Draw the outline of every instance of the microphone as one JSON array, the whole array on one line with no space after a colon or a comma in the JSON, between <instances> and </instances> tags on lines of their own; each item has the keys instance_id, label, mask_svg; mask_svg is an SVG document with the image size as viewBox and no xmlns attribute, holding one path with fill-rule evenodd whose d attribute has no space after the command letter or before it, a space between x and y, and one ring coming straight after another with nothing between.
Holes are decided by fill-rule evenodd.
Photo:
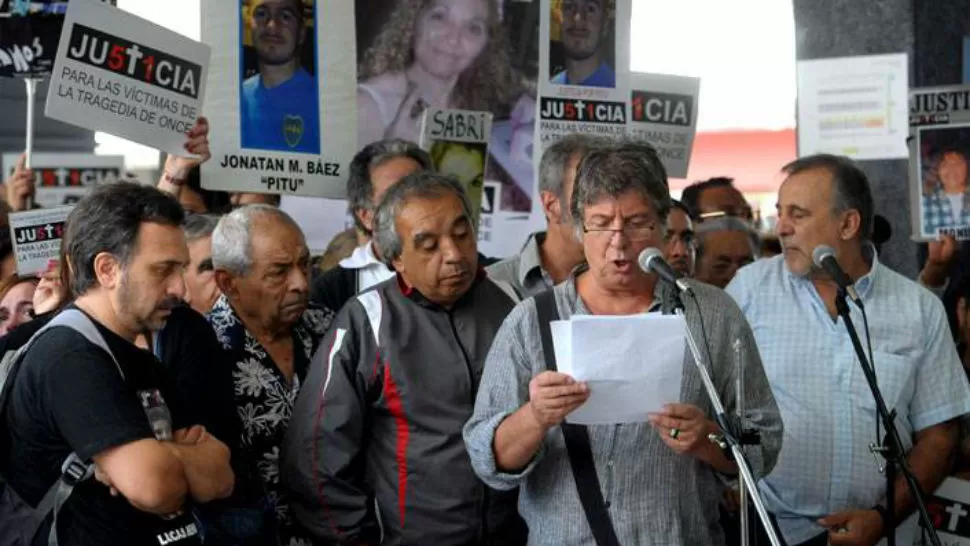
<instances>
[{"instance_id":1,"label":"microphone","mask_svg":"<svg viewBox=\"0 0 970 546\"><path fill-rule=\"evenodd\" d=\"M638 258L638 263L640 268L645 272L655 274L663 280L677 287L680 292L691 294L692 291L689 285L665 260L662 251L653 247L643 249Z\"/></svg>"},{"instance_id":2,"label":"microphone","mask_svg":"<svg viewBox=\"0 0 970 546\"><path fill-rule=\"evenodd\" d=\"M815 266L825 271L848 296L852 301L861 307L862 303L854 287L854 282L844 271L838 263L833 248L827 245L819 245L814 250L812 255Z\"/></svg>"}]
</instances>

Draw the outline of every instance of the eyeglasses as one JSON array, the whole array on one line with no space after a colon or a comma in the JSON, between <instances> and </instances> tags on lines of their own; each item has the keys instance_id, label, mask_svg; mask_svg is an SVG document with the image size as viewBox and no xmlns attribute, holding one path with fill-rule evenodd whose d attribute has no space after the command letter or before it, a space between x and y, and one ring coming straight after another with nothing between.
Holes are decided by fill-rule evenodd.
<instances>
[{"instance_id":1,"label":"eyeglasses","mask_svg":"<svg viewBox=\"0 0 970 546\"><path fill-rule=\"evenodd\" d=\"M585 234L591 234L596 236L612 238L614 234L621 233L633 242L641 242L646 241L652 238L658 229L658 224L654 222L650 222L645 224L628 224L619 229L606 227L599 227L597 226L591 227L584 225L583 230Z\"/></svg>"}]
</instances>

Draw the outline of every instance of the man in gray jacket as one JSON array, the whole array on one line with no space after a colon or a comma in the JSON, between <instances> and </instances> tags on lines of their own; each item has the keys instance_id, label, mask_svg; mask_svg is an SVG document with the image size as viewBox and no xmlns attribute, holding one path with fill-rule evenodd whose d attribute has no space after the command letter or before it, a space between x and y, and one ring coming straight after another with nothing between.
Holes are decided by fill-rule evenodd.
<instances>
[{"instance_id":1,"label":"man in gray jacket","mask_svg":"<svg viewBox=\"0 0 970 546\"><path fill-rule=\"evenodd\" d=\"M354 545L512 545L525 543L525 528L516 514L515 494L491 491L475 476L462 439L462 426L471 416L486 355L493 338L514 303L511 292L485 277L479 266L470 202L457 180L437 174L418 171L389 189L377 210L374 238L380 254L397 276L355 297L342 309L312 363L306 385L296 403L283 451L283 481L292 493L292 505L297 519L314 537L326 543Z\"/></svg>"}]
</instances>

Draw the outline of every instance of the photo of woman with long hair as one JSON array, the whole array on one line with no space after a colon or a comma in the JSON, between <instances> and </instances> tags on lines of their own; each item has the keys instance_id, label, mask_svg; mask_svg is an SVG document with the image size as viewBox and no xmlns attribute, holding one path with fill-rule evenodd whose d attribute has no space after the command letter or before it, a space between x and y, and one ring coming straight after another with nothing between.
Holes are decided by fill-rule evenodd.
<instances>
[{"instance_id":1,"label":"photo of woman with long hair","mask_svg":"<svg viewBox=\"0 0 970 546\"><path fill-rule=\"evenodd\" d=\"M498 120L514 119L504 146L510 156L531 149L534 105L526 78L513 66L510 55L510 43L503 25L499 0L398 0L369 46L364 47L358 73L358 145L362 146L380 139L394 137L420 142L421 116L429 107L489 111ZM531 185L531 173L525 182L516 170L503 164L506 172L519 186ZM531 157L518 157L527 167L531 165Z\"/></svg>"}]
</instances>

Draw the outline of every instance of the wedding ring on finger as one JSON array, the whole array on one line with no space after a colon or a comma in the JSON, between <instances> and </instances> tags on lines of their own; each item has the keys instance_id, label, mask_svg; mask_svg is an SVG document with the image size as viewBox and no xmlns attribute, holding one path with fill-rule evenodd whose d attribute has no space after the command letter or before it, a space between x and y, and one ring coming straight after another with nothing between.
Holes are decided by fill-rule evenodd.
<instances>
[{"instance_id":1,"label":"wedding ring on finger","mask_svg":"<svg viewBox=\"0 0 970 546\"><path fill-rule=\"evenodd\" d=\"M670 438L674 439L674 440L678 439L679 436L681 432L682 431L678 428L671 428L669 434Z\"/></svg>"}]
</instances>

